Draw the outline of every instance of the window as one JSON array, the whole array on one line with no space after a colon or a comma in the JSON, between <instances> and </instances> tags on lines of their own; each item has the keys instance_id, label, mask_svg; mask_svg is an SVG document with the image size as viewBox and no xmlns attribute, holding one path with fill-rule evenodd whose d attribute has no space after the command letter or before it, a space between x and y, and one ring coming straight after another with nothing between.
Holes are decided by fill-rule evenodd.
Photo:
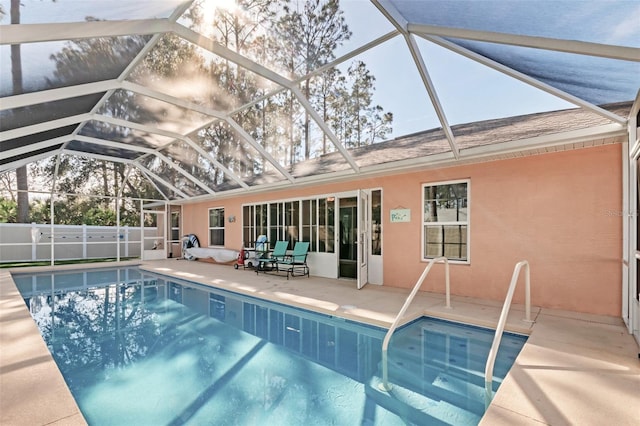
<instances>
[{"instance_id":1,"label":"window","mask_svg":"<svg viewBox=\"0 0 640 426\"><path fill-rule=\"evenodd\" d=\"M280 239L281 239L284 234L284 209L282 203L270 203L269 206L270 225L269 230L269 241L273 244Z\"/></svg>"},{"instance_id":2,"label":"window","mask_svg":"<svg viewBox=\"0 0 640 426\"><path fill-rule=\"evenodd\" d=\"M301 237L301 241L306 241L310 242L310 251L315 252L317 248L315 232L317 227L311 225L316 223L315 217L316 209L316 200L301 200L301 210L302 216L301 229L302 232Z\"/></svg>"},{"instance_id":3,"label":"window","mask_svg":"<svg viewBox=\"0 0 640 426\"><path fill-rule=\"evenodd\" d=\"M268 204L260 204L258 205L247 205L243 207L243 246L247 248L255 247L255 242L260 235L268 235L267 214Z\"/></svg>"},{"instance_id":4,"label":"window","mask_svg":"<svg viewBox=\"0 0 640 426\"><path fill-rule=\"evenodd\" d=\"M335 251L334 243L335 231L335 197L330 197L328 198L324 198L318 199L318 252L334 253Z\"/></svg>"},{"instance_id":5,"label":"window","mask_svg":"<svg viewBox=\"0 0 640 426\"><path fill-rule=\"evenodd\" d=\"M252 241L255 241L254 235L255 233L255 228L254 217L256 216L255 212L256 206L251 205L243 206L243 219L242 223L243 229L243 247L247 248Z\"/></svg>"},{"instance_id":6,"label":"window","mask_svg":"<svg viewBox=\"0 0 640 426\"><path fill-rule=\"evenodd\" d=\"M371 195L371 255L381 255L382 253L381 239L382 233L382 224L381 220L382 216L382 190L372 190Z\"/></svg>"},{"instance_id":7,"label":"window","mask_svg":"<svg viewBox=\"0 0 640 426\"><path fill-rule=\"evenodd\" d=\"M285 240L289 241L289 246L293 248L295 244L299 239L300 210L300 204L298 200L291 202L284 202L285 224Z\"/></svg>"},{"instance_id":8,"label":"window","mask_svg":"<svg viewBox=\"0 0 640 426\"><path fill-rule=\"evenodd\" d=\"M318 198L271 202L263 204L243 206L243 235L245 246L250 248L258 235L267 235L272 248L277 240L285 240L289 242L289 249L293 248L296 242L301 241L310 242L310 252L334 252L334 227L335 197Z\"/></svg>"},{"instance_id":9,"label":"window","mask_svg":"<svg viewBox=\"0 0 640 426\"><path fill-rule=\"evenodd\" d=\"M224 227L224 208L214 208L209 210L209 246L224 246L225 242Z\"/></svg>"},{"instance_id":10,"label":"window","mask_svg":"<svg viewBox=\"0 0 640 426\"><path fill-rule=\"evenodd\" d=\"M179 241L180 239L180 215L179 211L172 211L171 214L171 240L174 241Z\"/></svg>"},{"instance_id":11,"label":"window","mask_svg":"<svg viewBox=\"0 0 640 426\"><path fill-rule=\"evenodd\" d=\"M469 181L458 181L423 185L423 259L445 256L449 259L468 261L468 199Z\"/></svg>"}]
</instances>

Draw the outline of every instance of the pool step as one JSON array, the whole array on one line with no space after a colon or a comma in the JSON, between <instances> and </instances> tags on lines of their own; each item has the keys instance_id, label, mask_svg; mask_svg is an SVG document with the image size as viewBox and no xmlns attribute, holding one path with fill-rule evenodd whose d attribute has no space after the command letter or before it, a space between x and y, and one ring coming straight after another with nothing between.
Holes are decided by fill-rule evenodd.
<instances>
[{"instance_id":1,"label":"pool step","mask_svg":"<svg viewBox=\"0 0 640 426\"><path fill-rule=\"evenodd\" d=\"M447 372L431 367L425 367L424 371L422 375L416 371L389 369L389 382L393 385L398 386L437 401L441 401L453 406L478 413L482 413L484 409L483 401L484 389L484 385L480 386L472 383L463 378L457 377ZM422 377L422 380L416 380L417 377Z\"/></svg>"},{"instance_id":2,"label":"pool step","mask_svg":"<svg viewBox=\"0 0 640 426\"><path fill-rule=\"evenodd\" d=\"M439 341L434 342L433 352L425 353L430 347L423 347L424 343L421 335L413 335L406 333L397 336L389 347L389 369L401 372L408 371L412 379L417 373L421 373L425 379L434 378L438 371L442 371L449 375L468 382L484 389L485 383L484 373L485 365L485 356L468 349L475 346L475 339L462 339L452 340L446 343ZM498 371L494 371L493 387L495 392L503 380L495 375Z\"/></svg>"},{"instance_id":3,"label":"pool step","mask_svg":"<svg viewBox=\"0 0 640 426\"><path fill-rule=\"evenodd\" d=\"M465 381L480 388L484 389L485 384L484 371L479 371L447 363L437 360L431 360L427 363L423 363L421 359L413 357L402 356L398 354L393 354L389 356L389 371L390 377L398 377L402 380L405 376L408 384L415 380L415 375L421 373L424 380L431 382L442 372L451 377ZM493 390L496 391L502 382L501 378L494 377L493 382Z\"/></svg>"},{"instance_id":4,"label":"pool step","mask_svg":"<svg viewBox=\"0 0 640 426\"><path fill-rule=\"evenodd\" d=\"M464 362L455 362L456 358L448 358L448 363L433 359L425 360L415 351L408 350L396 351L389 355L388 374L392 389L389 393L379 390L376 384L373 389L367 389L368 395L376 400L378 404L406 420L420 424L432 424L432 419L427 422L417 420L424 415L440 418L455 413L466 418L481 418L484 412L484 373L463 367ZM499 385L501 381L493 381L494 391ZM373 381L380 382L382 378L374 377ZM462 423L454 420L453 424Z\"/></svg>"},{"instance_id":5,"label":"pool step","mask_svg":"<svg viewBox=\"0 0 640 426\"><path fill-rule=\"evenodd\" d=\"M383 381L378 377L373 377L369 383L365 384L365 393L367 397L372 399L376 404L393 413L409 424L424 425L446 425L447 423L429 414L418 407L431 404L430 400L418 397L411 398L412 395L402 391L403 389L398 387L393 392L387 392L382 390L377 386Z\"/></svg>"},{"instance_id":6,"label":"pool step","mask_svg":"<svg viewBox=\"0 0 640 426\"><path fill-rule=\"evenodd\" d=\"M455 397L449 398L435 395L426 395L393 382L391 388L388 392L380 388L382 381L381 377L375 376L365 386L365 394L379 406L393 413L409 424L424 425L478 424L484 412L484 407L475 407L475 403L468 401L462 401ZM459 400L460 405L456 405L454 401L448 401L448 399Z\"/></svg>"}]
</instances>

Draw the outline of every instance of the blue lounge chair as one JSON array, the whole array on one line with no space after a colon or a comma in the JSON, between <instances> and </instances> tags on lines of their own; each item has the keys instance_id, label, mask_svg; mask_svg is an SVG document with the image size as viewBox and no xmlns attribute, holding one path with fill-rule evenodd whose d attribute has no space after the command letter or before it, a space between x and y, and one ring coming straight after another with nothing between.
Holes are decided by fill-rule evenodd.
<instances>
[{"instance_id":1,"label":"blue lounge chair","mask_svg":"<svg viewBox=\"0 0 640 426\"><path fill-rule=\"evenodd\" d=\"M274 270L275 268L277 271L277 263L280 262L285 261L286 257L287 257L288 241L277 241L272 252L267 256L259 260L258 268L256 269L256 273Z\"/></svg>"},{"instance_id":2,"label":"blue lounge chair","mask_svg":"<svg viewBox=\"0 0 640 426\"><path fill-rule=\"evenodd\" d=\"M292 254L287 256L283 261L277 262L276 267L278 271L286 271L288 280L290 276L309 276L309 269L306 261L310 242L296 242Z\"/></svg>"}]
</instances>

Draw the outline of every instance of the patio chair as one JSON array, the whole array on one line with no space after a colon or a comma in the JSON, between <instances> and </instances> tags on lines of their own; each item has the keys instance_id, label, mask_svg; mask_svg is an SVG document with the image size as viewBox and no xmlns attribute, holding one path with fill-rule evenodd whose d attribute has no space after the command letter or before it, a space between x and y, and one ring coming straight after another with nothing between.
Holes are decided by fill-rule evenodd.
<instances>
[{"instance_id":1,"label":"patio chair","mask_svg":"<svg viewBox=\"0 0 640 426\"><path fill-rule=\"evenodd\" d=\"M310 242L296 242L292 254L287 256L283 261L277 263L276 267L278 271L286 271L288 280L290 276L309 276L309 269L306 261Z\"/></svg>"},{"instance_id":2,"label":"patio chair","mask_svg":"<svg viewBox=\"0 0 640 426\"><path fill-rule=\"evenodd\" d=\"M275 268L277 271L277 263L285 260L287 256L286 252L288 248L288 241L276 241L273 251L269 255L262 258L259 261L258 267L256 269L256 273L270 271Z\"/></svg>"}]
</instances>

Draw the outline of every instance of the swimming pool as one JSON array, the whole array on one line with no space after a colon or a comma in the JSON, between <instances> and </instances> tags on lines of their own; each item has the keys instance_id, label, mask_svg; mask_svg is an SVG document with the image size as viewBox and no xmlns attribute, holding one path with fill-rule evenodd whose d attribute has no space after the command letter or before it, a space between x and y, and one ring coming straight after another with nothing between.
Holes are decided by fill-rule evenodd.
<instances>
[{"instance_id":1,"label":"swimming pool","mask_svg":"<svg viewBox=\"0 0 640 426\"><path fill-rule=\"evenodd\" d=\"M381 350L385 329L298 309L131 268L109 269L14 276L14 280L86 419L91 425L227 424L231 425L364 424L368 425L435 424L477 425L484 411L484 365L493 335L491 330L424 317L396 331L389 349L389 378L394 385L390 393L379 391ZM527 338L505 333L495 368L494 390L506 374Z\"/></svg>"}]
</instances>

